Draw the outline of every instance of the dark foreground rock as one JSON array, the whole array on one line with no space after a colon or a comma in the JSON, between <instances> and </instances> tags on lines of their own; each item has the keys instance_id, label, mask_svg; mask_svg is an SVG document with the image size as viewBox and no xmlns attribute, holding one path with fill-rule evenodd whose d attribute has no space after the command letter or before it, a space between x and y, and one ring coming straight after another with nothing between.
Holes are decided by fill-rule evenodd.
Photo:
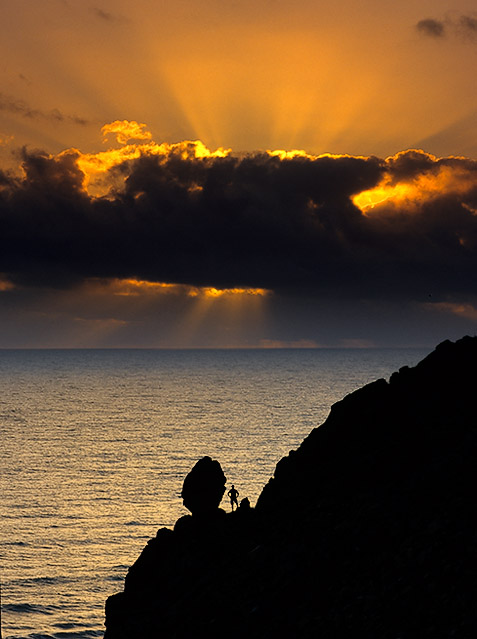
<instances>
[{"instance_id":1,"label":"dark foreground rock","mask_svg":"<svg viewBox=\"0 0 477 639\"><path fill-rule=\"evenodd\" d=\"M125 591L109 598L106 605L106 639L157 639L163 637L294 637L391 639L455 637L465 639L477 637L477 539L476 516L477 465L477 338L466 337L454 344L446 341L414 368L403 368L387 382L381 379L355 392L333 406L327 421L308 436L301 446L279 462L274 475L261 494L255 509L243 508L228 514L215 507L205 515L180 518L173 531L161 528L126 575Z\"/></svg>"}]
</instances>

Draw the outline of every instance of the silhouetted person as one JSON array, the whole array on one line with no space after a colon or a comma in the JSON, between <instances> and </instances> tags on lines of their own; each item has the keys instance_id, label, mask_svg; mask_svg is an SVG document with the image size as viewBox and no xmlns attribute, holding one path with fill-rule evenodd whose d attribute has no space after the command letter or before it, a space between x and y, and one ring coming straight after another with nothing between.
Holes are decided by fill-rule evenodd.
<instances>
[{"instance_id":1,"label":"silhouetted person","mask_svg":"<svg viewBox=\"0 0 477 639\"><path fill-rule=\"evenodd\" d=\"M234 510L234 503L237 508L238 508L238 503L237 499L239 495L239 493L235 488L233 484L232 485L232 486L230 490L229 490L227 494L230 498L230 500L232 511Z\"/></svg>"}]
</instances>

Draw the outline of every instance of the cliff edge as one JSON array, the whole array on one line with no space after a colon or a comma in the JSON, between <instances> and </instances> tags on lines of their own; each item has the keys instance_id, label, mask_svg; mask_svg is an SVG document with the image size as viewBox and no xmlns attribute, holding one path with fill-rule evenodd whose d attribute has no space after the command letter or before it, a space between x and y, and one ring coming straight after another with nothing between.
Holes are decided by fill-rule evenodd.
<instances>
[{"instance_id":1,"label":"cliff edge","mask_svg":"<svg viewBox=\"0 0 477 639\"><path fill-rule=\"evenodd\" d=\"M465 337L455 343L444 342L414 368L401 368L388 382L379 379L335 403L325 423L311 432L298 449L281 460L253 510L244 506L229 514L215 507L179 519L173 530L160 529L127 574L124 591L107 599L105 639L153 639L179 637L358 637L391 639L477 636L477 533L476 529L477 447L477 337Z\"/></svg>"}]
</instances>

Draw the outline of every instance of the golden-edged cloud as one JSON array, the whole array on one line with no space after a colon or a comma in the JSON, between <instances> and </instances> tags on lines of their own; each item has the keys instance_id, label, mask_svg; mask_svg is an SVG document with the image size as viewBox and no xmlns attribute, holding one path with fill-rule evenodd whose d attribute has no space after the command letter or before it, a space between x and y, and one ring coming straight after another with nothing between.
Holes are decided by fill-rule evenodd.
<instances>
[{"instance_id":1,"label":"golden-edged cloud","mask_svg":"<svg viewBox=\"0 0 477 639\"><path fill-rule=\"evenodd\" d=\"M195 298L206 298L210 299L227 298L234 298L250 296L265 297L271 293L265 289L257 288L229 288L201 287L182 284L149 281L132 278L122 279L114 278L110 280L97 282L102 286L107 286L109 292L115 295L130 297L134 296L180 295Z\"/></svg>"},{"instance_id":2,"label":"golden-edged cloud","mask_svg":"<svg viewBox=\"0 0 477 639\"><path fill-rule=\"evenodd\" d=\"M117 120L102 127L103 142L107 141L111 134L121 146L103 151L92 153L82 153L77 149L71 149L63 152L60 156L75 155L78 166L85 176L84 182L85 188L90 195L97 196L107 195L110 188L118 189L124 177L112 170L128 162L144 157L154 157L166 159L171 156L178 157L184 160L221 157L225 157L230 153L230 149L219 148L214 151L209 150L200 140L173 143L157 143L153 141L151 132L147 129L147 125L135 121ZM134 139L135 143L127 143Z\"/></svg>"},{"instance_id":3,"label":"golden-edged cloud","mask_svg":"<svg viewBox=\"0 0 477 639\"><path fill-rule=\"evenodd\" d=\"M123 121L108 124L102 132L116 136L115 147L91 154L72 148L55 155L23 150L21 175L0 171L0 292L5 308L21 307L26 336L34 325L65 325L64 334L43 343L59 345L237 346L320 345L324 322L366 322L356 317L356 309L388 318L404 310L432 322L475 322L475 273L477 269L477 161L455 157L440 158L412 149L386 158L328 154L314 155L298 149L235 154L229 149L211 150L200 141L157 144L142 123ZM375 337L364 330L343 333L335 344L370 344ZM304 326L301 334L283 328L285 319L291 327Z\"/></svg>"},{"instance_id":4,"label":"golden-edged cloud","mask_svg":"<svg viewBox=\"0 0 477 639\"><path fill-rule=\"evenodd\" d=\"M147 129L147 125L143 123L138 123L135 121L121 120L117 120L103 126L101 130L103 136L103 140L105 143L109 135L114 135L118 143L125 144L130 140L152 140L152 133Z\"/></svg>"},{"instance_id":5,"label":"golden-edged cloud","mask_svg":"<svg viewBox=\"0 0 477 639\"><path fill-rule=\"evenodd\" d=\"M447 197L463 198L463 206L468 206L465 202L466 193L471 195L475 189L476 171L476 162L462 158L451 158L439 159L432 155L419 150L409 150L395 155L386 160L386 170L381 181L371 189L360 192L352 198L355 205L366 214L388 211L392 208L404 212L411 212L419 208L423 203ZM408 173L406 167L410 169Z\"/></svg>"},{"instance_id":6,"label":"golden-edged cloud","mask_svg":"<svg viewBox=\"0 0 477 639\"><path fill-rule=\"evenodd\" d=\"M339 292L345 297L418 299L432 289L441 301L456 290L473 291L474 248L477 244L477 162L466 158L439 158L418 150L405 151L385 159L344 155L313 155L300 150L280 150L236 155L229 149L210 150L200 141L156 144L145 124L132 121L116 121L102 128L104 134L115 135L120 146L90 154L72 148L56 155L23 152L23 177L2 176L1 218L3 245L0 269L13 284L69 286L94 278L107 280L117 296L130 297L173 296L201 300L204 313L207 300L234 300L267 297L266 291L293 291L328 298Z\"/></svg>"}]
</instances>

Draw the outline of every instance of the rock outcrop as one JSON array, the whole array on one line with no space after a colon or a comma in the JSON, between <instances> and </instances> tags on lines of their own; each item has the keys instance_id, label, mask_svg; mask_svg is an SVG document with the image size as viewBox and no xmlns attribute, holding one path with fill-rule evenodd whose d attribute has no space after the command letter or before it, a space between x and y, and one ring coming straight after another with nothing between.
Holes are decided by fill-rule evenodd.
<instances>
[{"instance_id":1,"label":"rock outcrop","mask_svg":"<svg viewBox=\"0 0 477 639\"><path fill-rule=\"evenodd\" d=\"M190 510L193 515L206 516L210 513L213 513L219 506L225 491L226 478L218 461L212 459L207 456L199 460L190 472L185 478L181 494L184 506Z\"/></svg>"},{"instance_id":2,"label":"rock outcrop","mask_svg":"<svg viewBox=\"0 0 477 639\"><path fill-rule=\"evenodd\" d=\"M178 637L354 637L392 639L455 637L465 639L477 636L477 535L476 531L477 445L477 409L476 392L477 338L466 337L455 343L445 342L414 368L403 368L387 382L381 379L351 394L333 406L326 422L311 433L298 449L281 460L254 508L241 508L228 515L216 508L209 516L181 518L173 531L161 529L126 575L125 591L107 599L105 639L152 639Z\"/></svg>"}]
</instances>

